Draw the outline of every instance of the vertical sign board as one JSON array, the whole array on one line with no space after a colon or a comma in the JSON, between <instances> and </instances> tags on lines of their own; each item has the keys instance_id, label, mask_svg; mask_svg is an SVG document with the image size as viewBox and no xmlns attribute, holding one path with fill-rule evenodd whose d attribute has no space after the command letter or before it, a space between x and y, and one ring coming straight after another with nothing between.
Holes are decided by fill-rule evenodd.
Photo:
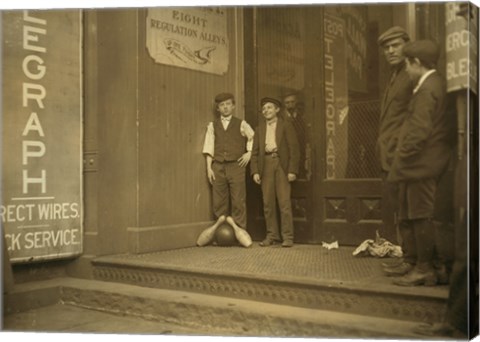
<instances>
[{"instance_id":1,"label":"vertical sign board","mask_svg":"<svg viewBox=\"0 0 480 342\"><path fill-rule=\"evenodd\" d=\"M258 53L259 64L263 63L263 67L258 70L258 78L263 84L270 85L277 88L299 91L304 88L304 71L305 67L304 60L304 45L305 35L303 21L302 8L269 8L258 12L259 25L262 29L258 31L257 49ZM272 94L266 94L265 96L272 96Z\"/></svg>"},{"instance_id":2,"label":"vertical sign board","mask_svg":"<svg viewBox=\"0 0 480 342\"><path fill-rule=\"evenodd\" d=\"M228 52L229 44L227 30L227 12L225 8L217 7L203 7L198 8L167 8L149 9L146 21L146 42L149 53L156 63L181 67L221 75L228 71Z\"/></svg>"},{"instance_id":3,"label":"vertical sign board","mask_svg":"<svg viewBox=\"0 0 480 342\"><path fill-rule=\"evenodd\" d=\"M462 89L470 89L476 93L478 84L478 37L476 36L478 19L478 10L475 6L471 6L467 16L469 16L468 22L465 17L456 15L460 8L460 3L450 2L445 4L446 8L446 52L447 68L446 72L447 80L447 91L451 92Z\"/></svg>"},{"instance_id":4,"label":"vertical sign board","mask_svg":"<svg viewBox=\"0 0 480 342\"><path fill-rule=\"evenodd\" d=\"M3 11L2 16L3 71L2 88L2 197L0 213L11 262L25 262L61 258L77 255L82 252L82 196L81 165L82 139L81 28L81 11Z\"/></svg>"},{"instance_id":5,"label":"vertical sign board","mask_svg":"<svg viewBox=\"0 0 480 342\"><path fill-rule=\"evenodd\" d=\"M346 174L348 151L348 88L345 31L344 19L329 14L325 14L324 23L324 59L325 81L325 103L326 147L326 179L334 179L345 178Z\"/></svg>"},{"instance_id":6,"label":"vertical sign board","mask_svg":"<svg viewBox=\"0 0 480 342\"><path fill-rule=\"evenodd\" d=\"M367 8L364 6L340 6L342 16L345 21L346 35L346 41L349 89L354 91L363 92L367 92L367 69L366 65L367 59Z\"/></svg>"}]
</instances>

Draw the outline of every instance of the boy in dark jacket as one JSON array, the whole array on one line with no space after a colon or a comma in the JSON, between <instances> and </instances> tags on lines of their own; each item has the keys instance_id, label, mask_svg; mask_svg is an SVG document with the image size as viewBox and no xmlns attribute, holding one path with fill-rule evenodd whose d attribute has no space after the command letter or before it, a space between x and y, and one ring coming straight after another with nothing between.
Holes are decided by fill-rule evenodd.
<instances>
[{"instance_id":1,"label":"boy in dark jacket","mask_svg":"<svg viewBox=\"0 0 480 342\"><path fill-rule=\"evenodd\" d=\"M290 194L291 190L290 182L295 181L298 171L300 155L298 142L295 131L291 123L278 116L282 104L277 99L264 97L261 101L262 111L265 121L261 122L255 131L251 162L251 173L255 182L260 185L262 189L265 221L267 234L265 239L261 242L259 246L271 246L280 241L280 232L283 241L282 246L287 247L293 246L294 233ZM277 200L280 212L281 230L279 231L276 208Z\"/></svg>"},{"instance_id":2,"label":"boy in dark jacket","mask_svg":"<svg viewBox=\"0 0 480 342\"><path fill-rule=\"evenodd\" d=\"M452 150L449 144L450 128L446 113L446 92L444 80L435 69L439 54L438 46L432 41L424 40L408 43L403 47L403 52L406 57L406 69L409 75L416 85L414 89L407 116L400 130L399 141L392 166L388 176L389 181L399 182L399 217L403 225L408 226L413 231L414 241L414 247L417 256L416 265L405 275L394 280L394 284L405 286L424 285L436 285L437 277L433 267L434 247L434 226L432 220L434 209L434 200L439 178L444 171L449 161Z\"/></svg>"}]
</instances>

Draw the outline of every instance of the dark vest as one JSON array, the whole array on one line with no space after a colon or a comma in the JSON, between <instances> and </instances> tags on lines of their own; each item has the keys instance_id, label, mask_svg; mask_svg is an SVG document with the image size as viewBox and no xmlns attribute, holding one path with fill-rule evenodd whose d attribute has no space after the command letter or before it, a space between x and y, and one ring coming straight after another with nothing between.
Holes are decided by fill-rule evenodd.
<instances>
[{"instance_id":1,"label":"dark vest","mask_svg":"<svg viewBox=\"0 0 480 342\"><path fill-rule=\"evenodd\" d=\"M246 147L246 138L242 136L240 132L241 120L232 116L232 117L226 131L224 129L220 118L216 119L213 124L214 124L215 143L214 150L214 160L218 162L231 161L235 161L241 157L245 153Z\"/></svg>"}]
</instances>

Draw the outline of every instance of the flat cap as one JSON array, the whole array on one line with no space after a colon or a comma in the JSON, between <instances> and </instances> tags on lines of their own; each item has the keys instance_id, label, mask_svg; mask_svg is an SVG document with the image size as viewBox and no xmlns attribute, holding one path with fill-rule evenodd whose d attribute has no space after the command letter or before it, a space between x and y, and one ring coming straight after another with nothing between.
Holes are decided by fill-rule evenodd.
<instances>
[{"instance_id":1,"label":"flat cap","mask_svg":"<svg viewBox=\"0 0 480 342\"><path fill-rule=\"evenodd\" d=\"M265 97L261 99L261 106L262 106L267 103L272 103L276 105L277 107L281 107L281 102L277 99L270 97Z\"/></svg>"},{"instance_id":2,"label":"flat cap","mask_svg":"<svg viewBox=\"0 0 480 342\"><path fill-rule=\"evenodd\" d=\"M215 96L215 101L216 103L220 103L227 100L232 99L234 99L234 95L230 93L221 93Z\"/></svg>"},{"instance_id":3,"label":"flat cap","mask_svg":"<svg viewBox=\"0 0 480 342\"><path fill-rule=\"evenodd\" d=\"M440 51L438 45L434 42L430 40L420 40L418 41L410 42L404 45L403 50L403 54L407 57L414 58L418 58L422 62L428 64L425 66L432 66L436 64L438 60Z\"/></svg>"},{"instance_id":4,"label":"flat cap","mask_svg":"<svg viewBox=\"0 0 480 342\"><path fill-rule=\"evenodd\" d=\"M409 41L410 39L407 32L401 27L399 26L393 26L380 35L377 42L381 46L386 42L393 39L398 38L402 38L406 41Z\"/></svg>"}]
</instances>

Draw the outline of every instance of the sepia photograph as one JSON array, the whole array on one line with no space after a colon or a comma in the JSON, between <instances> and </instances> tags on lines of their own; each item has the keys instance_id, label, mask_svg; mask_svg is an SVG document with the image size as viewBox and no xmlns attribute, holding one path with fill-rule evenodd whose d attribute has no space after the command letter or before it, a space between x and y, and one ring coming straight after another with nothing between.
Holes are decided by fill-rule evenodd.
<instances>
[{"instance_id":1,"label":"sepia photograph","mask_svg":"<svg viewBox=\"0 0 480 342\"><path fill-rule=\"evenodd\" d=\"M1 180L0 195L2 283L0 337L14 339L48 332L46 340L107 336L170 338L288 338L394 340L471 340L478 336L479 315L478 159L479 155L478 6L472 2L342 2L174 3L113 5L59 4L54 7L22 6L21 2L0 8L0 76Z\"/></svg>"}]
</instances>

